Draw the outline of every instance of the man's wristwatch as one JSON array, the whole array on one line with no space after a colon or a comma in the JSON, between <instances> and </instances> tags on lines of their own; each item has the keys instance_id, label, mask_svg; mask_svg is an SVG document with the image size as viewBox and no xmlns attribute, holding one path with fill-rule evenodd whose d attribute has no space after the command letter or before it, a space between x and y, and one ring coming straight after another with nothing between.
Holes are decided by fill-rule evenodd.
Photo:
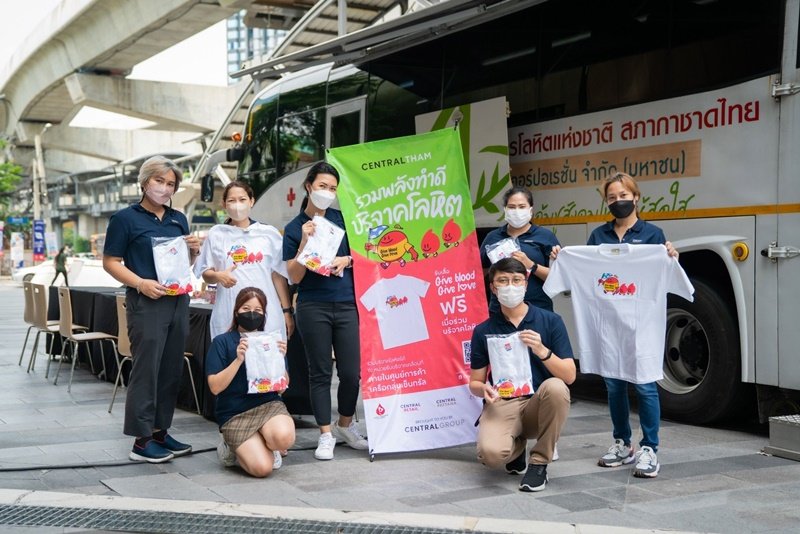
<instances>
[{"instance_id":1,"label":"man's wristwatch","mask_svg":"<svg viewBox=\"0 0 800 534\"><path fill-rule=\"evenodd\" d=\"M282 308L283 313L287 313L292 314L294 313L294 308L291 306L287 307Z\"/></svg>"}]
</instances>

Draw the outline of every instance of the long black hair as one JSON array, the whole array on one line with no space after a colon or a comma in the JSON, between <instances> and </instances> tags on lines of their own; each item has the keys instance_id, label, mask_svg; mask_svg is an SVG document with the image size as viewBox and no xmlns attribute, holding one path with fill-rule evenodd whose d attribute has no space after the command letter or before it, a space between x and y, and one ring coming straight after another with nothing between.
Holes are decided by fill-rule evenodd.
<instances>
[{"instance_id":1,"label":"long black hair","mask_svg":"<svg viewBox=\"0 0 800 534\"><path fill-rule=\"evenodd\" d=\"M338 170L330 164L324 161L322 161L315 164L310 168L304 181L303 186L306 191L306 195L301 204L300 211L304 211L308 205L309 197L308 189L306 189L305 185L312 186L318 174L328 174L334 176L338 185L340 178Z\"/></svg>"}]
</instances>

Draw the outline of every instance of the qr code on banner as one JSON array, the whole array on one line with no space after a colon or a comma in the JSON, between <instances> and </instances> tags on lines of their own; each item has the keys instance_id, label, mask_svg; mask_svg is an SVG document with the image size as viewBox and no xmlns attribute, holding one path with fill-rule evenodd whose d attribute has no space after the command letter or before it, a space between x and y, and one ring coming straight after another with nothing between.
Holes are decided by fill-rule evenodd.
<instances>
[{"instance_id":1,"label":"qr code on banner","mask_svg":"<svg viewBox=\"0 0 800 534\"><path fill-rule=\"evenodd\" d=\"M462 342L462 352L465 365L471 365L471 340L466 340Z\"/></svg>"}]
</instances>

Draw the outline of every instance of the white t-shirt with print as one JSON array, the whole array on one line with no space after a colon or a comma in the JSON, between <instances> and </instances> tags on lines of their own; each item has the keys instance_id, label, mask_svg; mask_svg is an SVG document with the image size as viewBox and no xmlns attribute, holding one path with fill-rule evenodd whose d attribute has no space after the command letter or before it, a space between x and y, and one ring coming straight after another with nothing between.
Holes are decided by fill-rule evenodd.
<instances>
[{"instance_id":1,"label":"white t-shirt with print","mask_svg":"<svg viewBox=\"0 0 800 534\"><path fill-rule=\"evenodd\" d=\"M428 333L421 301L430 286L429 282L414 277L403 275L398 275L393 278L381 279L374 284L362 295L360 300L368 311L375 310L378 322L383 348L387 349L429 339Z\"/></svg>"},{"instance_id":2,"label":"white t-shirt with print","mask_svg":"<svg viewBox=\"0 0 800 534\"><path fill-rule=\"evenodd\" d=\"M640 384L662 379L666 321L666 293L673 293L692 302L694 289L676 258L668 256L664 245L631 245L622 243L593 246L572 246L563 248L552 265L543 289L551 297L568 290L570 291L579 344L580 371Z\"/></svg>"},{"instance_id":3,"label":"white t-shirt with print","mask_svg":"<svg viewBox=\"0 0 800 534\"><path fill-rule=\"evenodd\" d=\"M224 271L236 263L237 267L231 273L238 281L231 289L217 283L216 301L211 313L210 330L212 339L218 335L229 330L232 322L235 300L240 290L250 286L260 288L267 296L266 323L264 330L268 332L279 330L286 341L287 337L284 317L278 295L272 280L273 270L288 279L285 262L282 261L282 237L275 227L259 223L254 223L245 229L223 223L212 227L201 249L201 253L194 265L194 272L197 277L201 277L203 272L212 268L217 271Z\"/></svg>"}]
</instances>

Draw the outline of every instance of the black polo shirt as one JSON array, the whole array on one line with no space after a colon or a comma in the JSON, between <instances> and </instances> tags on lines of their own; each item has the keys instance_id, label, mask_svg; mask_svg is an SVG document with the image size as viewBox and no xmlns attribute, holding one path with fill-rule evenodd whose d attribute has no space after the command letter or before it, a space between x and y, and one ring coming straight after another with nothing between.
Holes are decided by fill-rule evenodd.
<instances>
[{"instance_id":1,"label":"black polo shirt","mask_svg":"<svg viewBox=\"0 0 800 534\"><path fill-rule=\"evenodd\" d=\"M553 232L545 228L532 224L528 230L516 238L523 253L537 264L549 267L549 255L553 247L560 244ZM525 296L525 300L540 308L553 311L553 304L551 299L542 289L544 281L532 274L529 278ZM486 235L480 247L480 254L483 267L488 268L491 264L485 248L511 236L507 232L509 225L505 224ZM496 297L492 294L490 302L490 312L500 311L500 307Z\"/></svg>"},{"instance_id":2,"label":"black polo shirt","mask_svg":"<svg viewBox=\"0 0 800 534\"><path fill-rule=\"evenodd\" d=\"M308 270L298 286L297 302L355 302L353 269L345 268L342 276L323 276L312 271ZM283 261L293 260L297 255L302 236L302 225L312 219L303 211L285 226L283 241ZM342 229L346 229L344 220L341 211L329 207L325 212L325 218ZM350 248L346 233L337 252L337 256L345 256L350 255Z\"/></svg>"},{"instance_id":3,"label":"black polo shirt","mask_svg":"<svg viewBox=\"0 0 800 534\"><path fill-rule=\"evenodd\" d=\"M657 226L641 219L637 219L636 223L630 228L626 232L621 241L614 230L614 220L606 223L594 229L587 242L587 245L614 244L622 243L635 244L666 244L666 239L662 230Z\"/></svg>"},{"instance_id":4,"label":"black polo shirt","mask_svg":"<svg viewBox=\"0 0 800 534\"><path fill-rule=\"evenodd\" d=\"M517 328L500 312L491 313L488 319L474 328L471 344L471 369L482 369L489 365L488 345L485 335L509 334L524 330L533 330L541 335L543 345L553 352L554 356L562 359L573 358L573 353L564 322L558 314L529 305L528 312ZM553 376L535 354L528 349L532 374L532 380L535 390L545 380Z\"/></svg>"},{"instance_id":5,"label":"black polo shirt","mask_svg":"<svg viewBox=\"0 0 800 534\"><path fill-rule=\"evenodd\" d=\"M137 203L119 211L112 216L107 227L103 253L105 255L123 258L124 263L127 268L143 279L157 279L153 255L152 237L176 237L189 234L188 222L184 214L172 208L167 207L162 219L147 210Z\"/></svg>"}]
</instances>

